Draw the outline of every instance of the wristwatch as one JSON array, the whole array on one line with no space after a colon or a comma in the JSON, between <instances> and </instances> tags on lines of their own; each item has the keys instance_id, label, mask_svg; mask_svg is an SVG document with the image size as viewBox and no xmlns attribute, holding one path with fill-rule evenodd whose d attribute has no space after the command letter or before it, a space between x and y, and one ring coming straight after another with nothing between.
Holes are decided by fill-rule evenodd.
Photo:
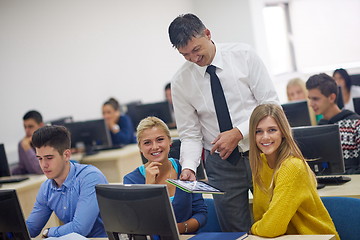
<instances>
[{"instance_id":1,"label":"wristwatch","mask_svg":"<svg viewBox=\"0 0 360 240\"><path fill-rule=\"evenodd\" d=\"M48 238L48 236L49 228L47 228L43 231L42 236L44 238Z\"/></svg>"},{"instance_id":2,"label":"wristwatch","mask_svg":"<svg viewBox=\"0 0 360 240\"><path fill-rule=\"evenodd\" d=\"M119 131L120 129L119 125L115 124L117 125L112 126L111 130L114 131Z\"/></svg>"}]
</instances>

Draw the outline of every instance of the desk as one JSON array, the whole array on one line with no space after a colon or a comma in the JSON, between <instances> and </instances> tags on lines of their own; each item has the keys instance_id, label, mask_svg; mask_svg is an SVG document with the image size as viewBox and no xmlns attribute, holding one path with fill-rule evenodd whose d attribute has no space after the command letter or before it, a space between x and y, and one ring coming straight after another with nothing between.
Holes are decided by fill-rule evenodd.
<instances>
[{"instance_id":1,"label":"desk","mask_svg":"<svg viewBox=\"0 0 360 240\"><path fill-rule=\"evenodd\" d=\"M318 190L319 195L322 197L347 197L360 198L360 174L356 174L358 175L345 175L350 177L351 181L345 183L340 185L328 185L323 188Z\"/></svg>"},{"instance_id":2,"label":"desk","mask_svg":"<svg viewBox=\"0 0 360 240\"><path fill-rule=\"evenodd\" d=\"M73 154L72 159L78 160L81 164L89 164L95 166L104 173L103 174L108 178L106 179L111 183L117 183L122 182L125 175L141 165L142 163L140 152L137 144L131 144L127 145L120 149L106 150L101 151L93 155L86 156L79 154Z\"/></svg>"}]
</instances>

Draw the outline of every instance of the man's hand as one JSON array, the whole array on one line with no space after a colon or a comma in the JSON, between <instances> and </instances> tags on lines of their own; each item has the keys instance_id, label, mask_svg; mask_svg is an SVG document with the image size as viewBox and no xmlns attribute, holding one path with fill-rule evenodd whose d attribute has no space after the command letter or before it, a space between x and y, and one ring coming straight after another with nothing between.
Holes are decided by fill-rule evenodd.
<instances>
[{"instance_id":1,"label":"man's hand","mask_svg":"<svg viewBox=\"0 0 360 240\"><path fill-rule=\"evenodd\" d=\"M196 179L194 171L193 171L189 169L185 169L183 170L182 171L182 172L180 176L180 180L184 180L195 181Z\"/></svg>"},{"instance_id":2,"label":"man's hand","mask_svg":"<svg viewBox=\"0 0 360 240\"><path fill-rule=\"evenodd\" d=\"M21 145L24 150L25 151L29 150L31 147L31 137L28 137L26 136L22 139L21 144Z\"/></svg>"},{"instance_id":3,"label":"man's hand","mask_svg":"<svg viewBox=\"0 0 360 240\"><path fill-rule=\"evenodd\" d=\"M242 134L238 129L239 128L233 128L233 129L220 133L211 143L214 145L210 152L212 154L216 151L218 152L220 157L224 160L228 158L232 152L238 145L239 141L243 139L243 135Z\"/></svg>"},{"instance_id":4,"label":"man's hand","mask_svg":"<svg viewBox=\"0 0 360 240\"><path fill-rule=\"evenodd\" d=\"M152 162L148 164L145 169L146 171L146 184L156 184L156 180L160 172L159 167L160 165L161 167L162 163L156 162Z\"/></svg>"}]
</instances>

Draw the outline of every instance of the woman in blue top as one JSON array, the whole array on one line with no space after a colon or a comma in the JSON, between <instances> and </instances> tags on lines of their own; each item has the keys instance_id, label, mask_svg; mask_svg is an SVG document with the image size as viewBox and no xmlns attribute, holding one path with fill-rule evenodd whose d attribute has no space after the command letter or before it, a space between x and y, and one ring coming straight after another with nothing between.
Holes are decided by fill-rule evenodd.
<instances>
[{"instance_id":1,"label":"woman in blue top","mask_svg":"<svg viewBox=\"0 0 360 240\"><path fill-rule=\"evenodd\" d=\"M167 178L175 179L179 178L181 171L181 167L178 160L172 158L168 158L171 142L170 132L166 124L158 118L154 117L147 117L140 122L137 128L137 141L141 152L148 161L147 163L139 167L132 172L126 175L123 182L126 184L165 184L167 187L174 211L178 227L180 234L185 233L191 233L195 232L206 223L207 217L207 207L205 204L201 194L192 194L185 192L166 182Z\"/></svg>"},{"instance_id":2,"label":"woman in blue top","mask_svg":"<svg viewBox=\"0 0 360 240\"><path fill-rule=\"evenodd\" d=\"M137 142L134 133L134 128L130 117L124 114L121 114L120 109L120 105L116 99L112 98L106 101L103 105L102 110L103 117L110 131L113 145L123 145Z\"/></svg>"}]
</instances>

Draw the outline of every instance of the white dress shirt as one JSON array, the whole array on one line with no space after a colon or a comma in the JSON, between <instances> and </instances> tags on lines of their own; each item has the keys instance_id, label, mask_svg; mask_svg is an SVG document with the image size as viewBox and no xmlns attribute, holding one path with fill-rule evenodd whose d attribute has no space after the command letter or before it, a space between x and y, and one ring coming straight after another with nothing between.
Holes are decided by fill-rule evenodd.
<instances>
[{"instance_id":1,"label":"white dress shirt","mask_svg":"<svg viewBox=\"0 0 360 240\"><path fill-rule=\"evenodd\" d=\"M183 169L187 168L196 172L196 168L200 162L203 147L209 151L212 147L211 142L218 136L220 132L212 96L210 82L210 76L206 71L207 66L202 67L190 62L186 62L178 71L173 78L171 84L174 109L177 126L181 142L180 162ZM273 103L280 104L273 84L266 69L261 60L248 45L239 43L232 44L215 44L216 48L216 53L211 65L217 66L216 72L222 85L227 102L233 126L238 128L243 135L244 139L239 142L239 150L244 152L249 150L248 134L249 126L249 119L253 110L257 105L265 103Z\"/></svg>"}]
</instances>

